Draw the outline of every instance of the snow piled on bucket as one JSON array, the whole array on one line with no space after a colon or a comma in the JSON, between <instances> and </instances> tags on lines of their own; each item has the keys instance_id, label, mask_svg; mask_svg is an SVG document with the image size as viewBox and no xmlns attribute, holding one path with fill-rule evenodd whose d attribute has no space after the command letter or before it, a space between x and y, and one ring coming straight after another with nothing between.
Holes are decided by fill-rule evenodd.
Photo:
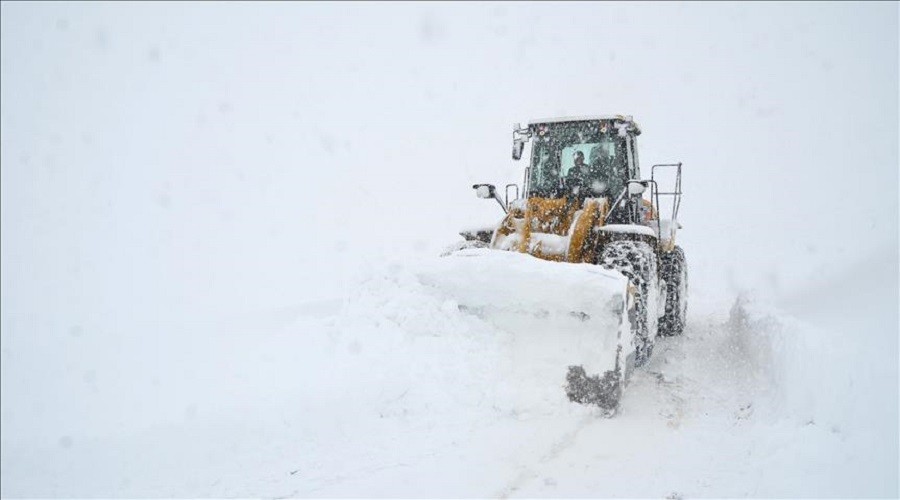
<instances>
[{"instance_id":1,"label":"snow piled on bucket","mask_svg":"<svg viewBox=\"0 0 900 500\"><path fill-rule=\"evenodd\" d=\"M592 265L549 262L524 254L483 249L469 249L454 253L419 271L419 279L430 288L430 292L446 299L452 310L454 305L463 313L475 316L496 328L516 336L517 343L528 348L529 359L543 359L558 366L554 369L561 373L568 365L583 365L589 374L600 374L615 368L618 345L623 344L625 357L633 350L630 330L625 309L627 280L619 273Z\"/></svg>"},{"instance_id":2,"label":"snow piled on bucket","mask_svg":"<svg viewBox=\"0 0 900 500\"><path fill-rule=\"evenodd\" d=\"M562 389L568 364L582 364L597 371L613 362L619 331L629 334L627 319L620 323L624 300L625 279L620 275L591 266L552 264L526 255L471 248L416 266L387 265L363 278L347 302L336 326L341 332L340 343L346 346L334 362L355 374L343 373L348 380L382 378L377 387L395 387L404 397L395 401L403 414L463 407L520 414L582 411L571 405Z\"/></svg>"}]
</instances>

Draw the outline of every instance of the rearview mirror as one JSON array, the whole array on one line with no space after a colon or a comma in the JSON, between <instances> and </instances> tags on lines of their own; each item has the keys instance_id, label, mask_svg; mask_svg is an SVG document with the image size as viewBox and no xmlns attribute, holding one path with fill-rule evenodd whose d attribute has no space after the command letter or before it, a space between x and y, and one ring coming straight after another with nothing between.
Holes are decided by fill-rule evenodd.
<instances>
[{"instance_id":1,"label":"rearview mirror","mask_svg":"<svg viewBox=\"0 0 900 500\"><path fill-rule=\"evenodd\" d=\"M495 199L504 211L507 212L508 210L506 206L501 199L497 196L495 186L491 184L477 184L472 186L476 190L476 194L479 198L486 199L491 198Z\"/></svg>"},{"instance_id":2,"label":"rearview mirror","mask_svg":"<svg viewBox=\"0 0 900 500\"><path fill-rule=\"evenodd\" d=\"M628 180L628 191L629 195L640 195L644 193L646 189L646 185L642 181L634 180Z\"/></svg>"},{"instance_id":3,"label":"rearview mirror","mask_svg":"<svg viewBox=\"0 0 900 500\"><path fill-rule=\"evenodd\" d=\"M525 143L525 141L521 139L514 139L513 147L512 152L512 158L515 160L520 160L521 158Z\"/></svg>"},{"instance_id":4,"label":"rearview mirror","mask_svg":"<svg viewBox=\"0 0 900 500\"><path fill-rule=\"evenodd\" d=\"M477 184L472 187L476 190L476 194L478 198L486 199L495 197L495 186L491 184Z\"/></svg>"}]
</instances>

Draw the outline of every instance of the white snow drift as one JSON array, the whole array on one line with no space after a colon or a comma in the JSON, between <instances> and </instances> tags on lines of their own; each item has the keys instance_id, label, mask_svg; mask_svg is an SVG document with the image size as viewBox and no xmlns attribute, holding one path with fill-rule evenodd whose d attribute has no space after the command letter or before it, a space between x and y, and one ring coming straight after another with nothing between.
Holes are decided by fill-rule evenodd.
<instances>
[{"instance_id":1,"label":"white snow drift","mask_svg":"<svg viewBox=\"0 0 900 500\"><path fill-rule=\"evenodd\" d=\"M591 348L589 337L560 336L553 318L498 323L462 307L434 283L453 263L453 256L371 270L344 299L311 303L287 313L280 323L271 315L257 318L255 335L228 338L230 347L218 352L219 363L207 356L166 359L166 366L183 376L166 379L164 390L215 390L199 395L184 421L118 437L80 437L62 446L40 447L14 440L3 443L3 495L78 496L330 496L335 495L446 496L667 496L796 496L891 495L897 485L878 481L888 476L892 458L877 432L842 411L868 370L844 362L846 342L741 298L727 314L717 314L698 299L684 337L660 341L650 366L637 370L615 419L603 419L596 410L569 402L562 388L566 366ZM488 269L482 277L459 276L455 283L485 304L508 304L511 295L503 286L466 288L463 283L488 284ZM527 256L497 252L496 258L533 260L528 279L550 278L557 266ZM565 295L544 291L545 298L559 306L573 306ZM214 346L222 331L208 330L203 343ZM597 277L620 285L621 277L600 270Z\"/></svg>"}]
</instances>

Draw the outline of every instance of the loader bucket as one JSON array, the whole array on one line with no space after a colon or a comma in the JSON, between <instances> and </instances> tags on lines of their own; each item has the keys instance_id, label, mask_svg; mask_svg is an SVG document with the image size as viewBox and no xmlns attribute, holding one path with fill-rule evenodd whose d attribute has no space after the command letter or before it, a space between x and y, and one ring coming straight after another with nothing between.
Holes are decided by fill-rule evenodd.
<instances>
[{"instance_id":1,"label":"loader bucket","mask_svg":"<svg viewBox=\"0 0 900 500\"><path fill-rule=\"evenodd\" d=\"M444 299L453 301L462 313L473 315L497 328L511 333L517 345L529 350L528 362L540 364L545 360L553 365L534 367L534 372L544 369L551 379L539 383L564 385L570 400L599 406L607 412L615 412L621 391L633 365L634 349L628 313L629 308L628 281L621 273L589 264L546 261L524 253L479 248L456 251L436 261L435 265L419 272L419 280Z\"/></svg>"}]
</instances>

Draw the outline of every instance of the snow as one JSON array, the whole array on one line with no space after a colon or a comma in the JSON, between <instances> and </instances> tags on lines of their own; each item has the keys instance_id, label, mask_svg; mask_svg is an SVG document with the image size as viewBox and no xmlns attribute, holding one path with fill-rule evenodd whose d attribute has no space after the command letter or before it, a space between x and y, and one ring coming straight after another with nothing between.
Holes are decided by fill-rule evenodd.
<instances>
[{"instance_id":1,"label":"snow","mask_svg":"<svg viewBox=\"0 0 900 500\"><path fill-rule=\"evenodd\" d=\"M520 198L510 202L510 209L518 210L522 210L523 211L526 209L527 205L527 200L524 198Z\"/></svg>"},{"instance_id":2,"label":"snow","mask_svg":"<svg viewBox=\"0 0 900 500\"><path fill-rule=\"evenodd\" d=\"M548 233L532 232L529 241L529 252L534 252L538 251L550 255L565 256L570 245L571 235L564 236Z\"/></svg>"},{"instance_id":3,"label":"snow","mask_svg":"<svg viewBox=\"0 0 900 500\"><path fill-rule=\"evenodd\" d=\"M1 497L698 497L898 497L898 385L897 8L896 4L521 4L218 4L5 2L0 5L0 485ZM685 196L679 216L690 273L688 323L683 337L659 340L649 365L636 370L615 419L565 399L565 368L603 343L605 286L583 293L590 280L617 286L618 275L533 261L516 254L473 250L439 258L462 226L496 222L503 214L496 202L473 197L472 184L520 182L526 162L509 159L509 123L524 118L610 112L633 113L645 129L638 142L643 166L683 160ZM890 188L873 197L870 186L848 178L879 179Z\"/></svg>"},{"instance_id":4,"label":"snow","mask_svg":"<svg viewBox=\"0 0 900 500\"><path fill-rule=\"evenodd\" d=\"M492 234L499 225L504 220L501 218L492 223L478 224L480 225L471 224L463 226L458 230L458 233L465 233L476 234L480 232L487 232Z\"/></svg>"},{"instance_id":5,"label":"snow","mask_svg":"<svg viewBox=\"0 0 900 500\"><path fill-rule=\"evenodd\" d=\"M659 229L659 235L662 241L666 242L675 237L677 232L676 229L680 229L680 225L678 221L674 221L671 219L664 219L654 220L650 222L651 227L655 227Z\"/></svg>"},{"instance_id":6,"label":"snow","mask_svg":"<svg viewBox=\"0 0 900 500\"><path fill-rule=\"evenodd\" d=\"M647 226L628 224L607 224L601 227L601 231L613 233L628 233L637 234L654 237L657 237L657 233L651 228Z\"/></svg>"},{"instance_id":7,"label":"snow","mask_svg":"<svg viewBox=\"0 0 900 500\"><path fill-rule=\"evenodd\" d=\"M634 120L633 116L625 115L612 114L610 115L576 116L559 117L553 118L535 119L529 120L528 125L537 125L551 123L575 121L610 120L621 120L627 123L616 123L615 126L619 132L620 136L624 136L625 132L628 128L635 128L636 134L640 135L640 128Z\"/></svg>"},{"instance_id":8,"label":"snow","mask_svg":"<svg viewBox=\"0 0 900 500\"><path fill-rule=\"evenodd\" d=\"M650 365L635 372L618 417L604 420L593 409L568 402L562 390L564 367L580 349L542 323L499 324L464 311L446 294L448 289L500 307L517 305L513 297L466 286L455 259L496 266L491 260L524 261L537 259L509 252L467 250L455 256L372 270L345 299L304 304L279 323L228 341L241 354L216 365L213 356L193 357L197 370L231 388L221 394L198 396L198 408L181 423L155 426L135 434L113 438L76 438L66 447L37 447L13 441L4 446L4 495L217 496L431 496L594 496L803 496L892 495L889 466L877 452L881 432L841 412L861 369L844 362L839 348L819 340L828 334L742 298L726 313L706 302L694 303L692 319L683 338L661 339ZM539 261L541 266L514 265L534 279L556 275L561 265ZM547 296L558 296L555 306L573 306L562 291L544 290ZM621 277L585 264L599 278L617 283ZM210 331L203 349L217 353L216 331ZM482 283L503 284L502 277L483 276ZM435 275L453 282L435 289ZM585 274L574 269L566 275L578 282ZM171 361L168 370L186 369Z\"/></svg>"},{"instance_id":9,"label":"snow","mask_svg":"<svg viewBox=\"0 0 900 500\"><path fill-rule=\"evenodd\" d=\"M525 369L534 374L531 378L544 387L548 386L547 381L560 379L565 367L581 364L589 374L602 374L616 368L617 347L621 344L623 360L633 351L630 326L625 312L627 281L621 274L592 265L549 262L524 254L486 249L470 249L460 251L433 263L418 273L421 282L433 288L432 292L444 299L443 307L447 312L473 315L488 324L512 334L532 355L522 360ZM538 371L545 361L547 371ZM559 384L550 383L555 392Z\"/></svg>"}]
</instances>

